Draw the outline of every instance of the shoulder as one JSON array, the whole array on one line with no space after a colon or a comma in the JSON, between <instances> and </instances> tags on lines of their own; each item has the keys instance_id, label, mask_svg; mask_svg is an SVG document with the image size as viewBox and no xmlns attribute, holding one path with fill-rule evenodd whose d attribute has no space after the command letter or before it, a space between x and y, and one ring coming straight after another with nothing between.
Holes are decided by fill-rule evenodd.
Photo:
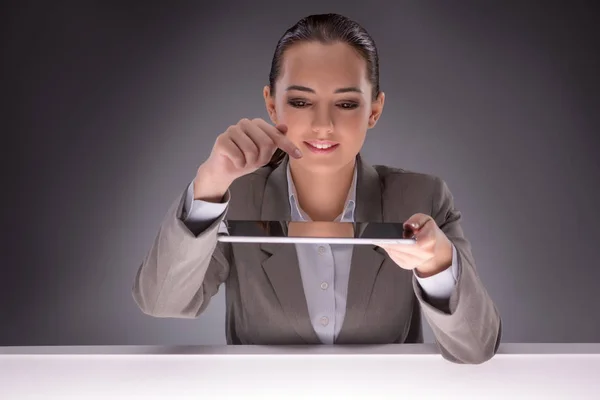
<instances>
[{"instance_id":1,"label":"shoulder","mask_svg":"<svg viewBox=\"0 0 600 400\"><path fill-rule=\"evenodd\" d=\"M385 210L403 209L410 210L414 213L419 212L438 217L442 214L446 214L446 210L453 208L453 197L445 181L437 175L414 171L382 165L375 165L373 166L378 173L381 181L382 197L383 206Z\"/></svg>"},{"instance_id":2,"label":"shoulder","mask_svg":"<svg viewBox=\"0 0 600 400\"><path fill-rule=\"evenodd\" d=\"M400 190L404 191L409 190L412 192L422 192L431 195L437 191L441 190L445 183L439 176L400 168L383 165L373 165L379 176L382 185L382 189L387 191L392 190Z\"/></svg>"}]
</instances>

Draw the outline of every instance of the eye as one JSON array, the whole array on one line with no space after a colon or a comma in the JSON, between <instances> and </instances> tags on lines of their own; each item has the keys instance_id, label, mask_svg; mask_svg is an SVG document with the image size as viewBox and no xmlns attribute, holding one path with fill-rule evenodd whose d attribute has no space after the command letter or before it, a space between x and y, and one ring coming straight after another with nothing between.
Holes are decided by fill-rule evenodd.
<instances>
[{"instance_id":1,"label":"eye","mask_svg":"<svg viewBox=\"0 0 600 400\"><path fill-rule=\"evenodd\" d=\"M358 107L358 104L354 102L342 102L344 103L339 103L339 106L343 109L349 110L354 109Z\"/></svg>"},{"instance_id":2,"label":"eye","mask_svg":"<svg viewBox=\"0 0 600 400\"><path fill-rule=\"evenodd\" d=\"M302 108L306 107L308 103L306 101L302 100L295 100L293 99L288 101L288 104L296 108Z\"/></svg>"}]
</instances>

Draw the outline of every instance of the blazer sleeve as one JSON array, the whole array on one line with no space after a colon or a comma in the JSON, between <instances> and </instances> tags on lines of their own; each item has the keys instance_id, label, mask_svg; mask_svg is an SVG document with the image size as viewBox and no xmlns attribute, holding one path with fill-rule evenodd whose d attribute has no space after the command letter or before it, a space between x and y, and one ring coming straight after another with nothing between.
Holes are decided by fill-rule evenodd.
<instances>
[{"instance_id":1,"label":"blazer sleeve","mask_svg":"<svg viewBox=\"0 0 600 400\"><path fill-rule=\"evenodd\" d=\"M444 358L456 363L479 364L491 359L497 351L501 338L501 319L494 303L479 278L469 242L465 237L460 224L461 213L454 208L453 196L445 182L436 176L432 205L432 216L440 228L454 245L457 251L459 274L455 288L449 300L441 301L429 299L413 276L413 286L425 318L431 326L439 349Z\"/></svg>"},{"instance_id":2,"label":"blazer sleeve","mask_svg":"<svg viewBox=\"0 0 600 400\"><path fill-rule=\"evenodd\" d=\"M227 209L206 228L199 232L193 232L183 220L184 207L186 192L181 197L172 203L162 222L152 245L142 262L135 277L132 292L135 302L144 313L156 317L193 318L198 317L207 307L211 298L217 293L220 286L229 276L231 247L229 243L217 242L217 235L220 224L227 213ZM223 201L228 202L230 195L228 190Z\"/></svg>"}]
</instances>

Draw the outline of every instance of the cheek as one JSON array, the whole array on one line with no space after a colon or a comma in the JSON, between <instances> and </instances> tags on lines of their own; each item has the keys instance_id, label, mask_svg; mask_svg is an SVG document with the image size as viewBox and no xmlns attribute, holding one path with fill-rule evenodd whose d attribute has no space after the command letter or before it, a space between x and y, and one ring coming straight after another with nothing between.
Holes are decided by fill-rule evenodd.
<instances>
[{"instance_id":1,"label":"cheek","mask_svg":"<svg viewBox=\"0 0 600 400\"><path fill-rule=\"evenodd\" d=\"M304 139L303 138L306 132L310 131L311 121L308 113L288 107L282 107L278 112L278 122L289 126L286 135L292 142L298 146Z\"/></svg>"},{"instance_id":2,"label":"cheek","mask_svg":"<svg viewBox=\"0 0 600 400\"><path fill-rule=\"evenodd\" d=\"M281 107L278 112L278 116L281 123L285 123L289 126L301 124L310 124L310 113L305 110L301 110L290 107Z\"/></svg>"},{"instance_id":3,"label":"cheek","mask_svg":"<svg viewBox=\"0 0 600 400\"><path fill-rule=\"evenodd\" d=\"M338 132L343 133L346 140L354 142L361 146L364 141L368 127L368 122L369 114L362 110L355 110L357 111L346 112L339 117L336 122L336 128Z\"/></svg>"},{"instance_id":4,"label":"cheek","mask_svg":"<svg viewBox=\"0 0 600 400\"><path fill-rule=\"evenodd\" d=\"M361 131L368 126L369 112L364 109L356 109L358 110L346 111L339 111L336 115L336 125L347 127L354 127L354 129L360 129Z\"/></svg>"}]
</instances>

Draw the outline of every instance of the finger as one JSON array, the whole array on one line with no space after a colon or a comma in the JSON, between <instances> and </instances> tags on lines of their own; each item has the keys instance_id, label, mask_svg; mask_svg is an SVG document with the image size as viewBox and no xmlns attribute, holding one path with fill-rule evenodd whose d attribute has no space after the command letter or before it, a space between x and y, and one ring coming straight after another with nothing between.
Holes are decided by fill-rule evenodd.
<instances>
[{"instance_id":1,"label":"finger","mask_svg":"<svg viewBox=\"0 0 600 400\"><path fill-rule=\"evenodd\" d=\"M434 233L435 227L435 221L431 217L427 217L426 219L417 221L416 218L412 221L416 221L418 222L413 222L409 220L405 222L404 227L405 231L404 235L415 240L422 247L426 247Z\"/></svg>"},{"instance_id":2,"label":"finger","mask_svg":"<svg viewBox=\"0 0 600 400\"><path fill-rule=\"evenodd\" d=\"M286 134L288 130L288 129L287 125L279 123L275 125L275 128L281 132L282 134ZM267 121L261 120L263 119L259 119L257 120L261 122L265 122ZM268 123L266 124L270 126L272 126L268 124Z\"/></svg>"},{"instance_id":3,"label":"finger","mask_svg":"<svg viewBox=\"0 0 600 400\"><path fill-rule=\"evenodd\" d=\"M258 126L254 121L245 125L244 126L245 132L249 138L253 141L258 149L258 160L262 164L267 163L271 158L275 151L277 147L271 137L264 132L262 128Z\"/></svg>"},{"instance_id":4,"label":"finger","mask_svg":"<svg viewBox=\"0 0 600 400\"><path fill-rule=\"evenodd\" d=\"M290 139L285 136L282 131L287 132L287 126L280 124L275 127L267 123L266 121L258 119L255 123L272 139L276 146L291 156L295 158L301 158L302 156L301 150L297 148Z\"/></svg>"},{"instance_id":5,"label":"finger","mask_svg":"<svg viewBox=\"0 0 600 400\"><path fill-rule=\"evenodd\" d=\"M417 213L412 216L407 220L403 224L405 228L410 230L417 231L421 229L428 223L434 219L430 216L422 213Z\"/></svg>"},{"instance_id":6,"label":"finger","mask_svg":"<svg viewBox=\"0 0 600 400\"><path fill-rule=\"evenodd\" d=\"M241 127L237 127L232 130L231 135L231 140L239 147L242 152L244 156L246 165L252 165L256 164L259 158L259 150L257 146L254 142L245 132Z\"/></svg>"},{"instance_id":7,"label":"finger","mask_svg":"<svg viewBox=\"0 0 600 400\"><path fill-rule=\"evenodd\" d=\"M430 249L435 243L436 232L435 229L436 228L435 223L426 222L424 226L420 229L414 232L414 237L417 245L421 248L426 249Z\"/></svg>"},{"instance_id":8,"label":"finger","mask_svg":"<svg viewBox=\"0 0 600 400\"><path fill-rule=\"evenodd\" d=\"M222 154L228 158L233 164L237 169L244 169L246 161L242 151L230 137L226 137L222 144L224 150Z\"/></svg>"}]
</instances>

